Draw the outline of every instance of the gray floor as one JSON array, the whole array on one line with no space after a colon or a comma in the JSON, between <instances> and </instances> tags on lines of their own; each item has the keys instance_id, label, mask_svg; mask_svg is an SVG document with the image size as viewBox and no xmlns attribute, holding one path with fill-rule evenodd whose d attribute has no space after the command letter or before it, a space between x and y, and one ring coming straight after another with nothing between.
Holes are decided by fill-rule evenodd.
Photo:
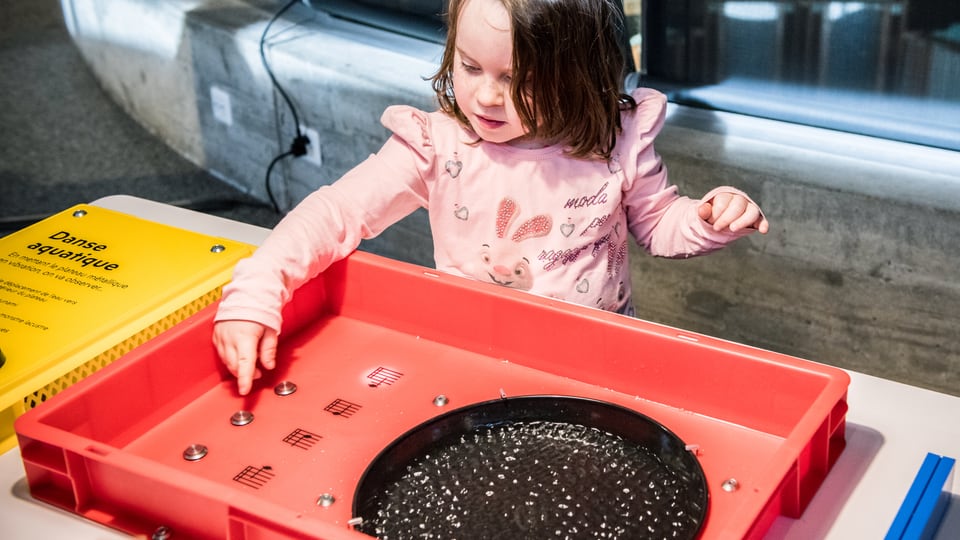
<instances>
[{"instance_id":1,"label":"gray floor","mask_svg":"<svg viewBox=\"0 0 960 540\"><path fill-rule=\"evenodd\" d=\"M0 237L58 211L108 195L124 194L170 203L270 228L282 217L268 207L246 197L238 191L184 159L134 121L103 92L72 43L62 19L58 0L5 0L0 3L0 173Z\"/></svg>"}]
</instances>

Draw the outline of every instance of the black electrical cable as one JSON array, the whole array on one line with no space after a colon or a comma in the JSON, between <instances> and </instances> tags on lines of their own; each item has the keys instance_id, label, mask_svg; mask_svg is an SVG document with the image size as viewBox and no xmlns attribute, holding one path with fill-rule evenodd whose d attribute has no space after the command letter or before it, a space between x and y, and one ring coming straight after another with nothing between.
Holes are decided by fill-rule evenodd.
<instances>
[{"instance_id":1,"label":"black electrical cable","mask_svg":"<svg viewBox=\"0 0 960 540\"><path fill-rule=\"evenodd\" d=\"M262 63L274 87L281 96L290 110L294 121L295 136L289 150L275 157L268 166L265 179L265 188L276 213L282 213L272 191L270 180L272 170L279 161L289 156L299 157L305 155L310 141L301 131L299 117L295 107L289 96L277 80L270 66L265 53L265 43L269 30L277 19L290 8L303 0L291 0L274 15L265 27L260 39L259 50Z\"/></svg>"},{"instance_id":2,"label":"black electrical cable","mask_svg":"<svg viewBox=\"0 0 960 540\"><path fill-rule=\"evenodd\" d=\"M282 213L272 191L269 180L273 169L276 164L283 159L294 154L292 150L283 153L275 157L270 163L266 172L266 189L271 203L274 209L277 213Z\"/></svg>"}]
</instances>

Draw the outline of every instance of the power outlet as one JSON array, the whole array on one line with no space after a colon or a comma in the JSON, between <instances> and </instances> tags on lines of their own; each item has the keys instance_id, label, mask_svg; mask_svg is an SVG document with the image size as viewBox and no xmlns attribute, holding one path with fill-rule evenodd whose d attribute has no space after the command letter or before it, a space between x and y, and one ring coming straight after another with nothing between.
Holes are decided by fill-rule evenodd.
<instances>
[{"instance_id":1,"label":"power outlet","mask_svg":"<svg viewBox=\"0 0 960 540\"><path fill-rule=\"evenodd\" d=\"M232 116L232 108L231 97L229 92L217 86L210 86L210 96L213 116L219 122L227 126L232 126L233 119Z\"/></svg>"},{"instance_id":2,"label":"power outlet","mask_svg":"<svg viewBox=\"0 0 960 540\"><path fill-rule=\"evenodd\" d=\"M322 166L322 157L319 136L317 130L301 125L300 128L301 133L309 139L309 143L307 147L307 153L300 157L311 163L317 166Z\"/></svg>"}]
</instances>

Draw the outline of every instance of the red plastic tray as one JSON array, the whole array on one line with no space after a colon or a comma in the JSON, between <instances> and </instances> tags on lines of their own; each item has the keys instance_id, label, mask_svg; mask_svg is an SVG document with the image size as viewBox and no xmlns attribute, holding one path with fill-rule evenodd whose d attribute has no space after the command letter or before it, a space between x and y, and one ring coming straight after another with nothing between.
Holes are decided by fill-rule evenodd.
<instances>
[{"instance_id":1,"label":"red plastic tray","mask_svg":"<svg viewBox=\"0 0 960 540\"><path fill-rule=\"evenodd\" d=\"M214 308L210 307L19 418L15 424L31 494L38 499L132 534L152 534L162 526L180 538L367 538L350 524L354 490L367 465L396 437L444 411L506 395L556 394L587 397L626 406L657 420L695 448L709 485L710 505L701 538L760 538L777 516L799 517L843 449L848 374L832 367L617 315L454 277L358 252L302 287L287 307L278 368L259 381L250 396L240 397L209 342ZM234 426L230 417L240 410L252 412L252 423ZM190 462L183 455L197 444L208 449L204 458ZM295 393L281 397L273 389L284 380L296 383ZM732 477L739 487L731 492L721 488ZM437 406L433 398L443 394L450 402Z\"/></svg>"}]
</instances>

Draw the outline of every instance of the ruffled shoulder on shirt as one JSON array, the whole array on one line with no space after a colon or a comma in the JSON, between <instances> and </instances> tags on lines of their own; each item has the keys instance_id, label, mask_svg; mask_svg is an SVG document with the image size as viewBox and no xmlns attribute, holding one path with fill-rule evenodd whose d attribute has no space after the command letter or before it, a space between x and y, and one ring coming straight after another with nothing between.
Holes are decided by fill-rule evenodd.
<instances>
[{"instance_id":1,"label":"ruffled shoulder on shirt","mask_svg":"<svg viewBox=\"0 0 960 540\"><path fill-rule=\"evenodd\" d=\"M425 178L430 176L436 166L437 156L453 154L461 144L469 144L476 141L475 135L463 128L457 120L440 111L426 112L408 105L395 105L387 108L381 116L381 123L388 129L393 132L393 136L385 147L391 146L390 142L402 144L413 155L419 169ZM396 144L391 145L396 149Z\"/></svg>"},{"instance_id":2,"label":"ruffled shoulder on shirt","mask_svg":"<svg viewBox=\"0 0 960 540\"><path fill-rule=\"evenodd\" d=\"M405 105L394 105L387 108L381 116L381 124L394 134L380 153L388 152L390 148L397 151L402 146L413 159L414 165L420 172L421 177L430 177L436 162L437 149L435 143L443 138L442 134L438 135L435 129L438 123L442 126L444 115L438 112L428 113L414 107Z\"/></svg>"},{"instance_id":3,"label":"ruffled shoulder on shirt","mask_svg":"<svg viewBox=\"0 0 960 540\"><path fill-rule=\"evenodd\" d=\"M440 111L426 112L408 105L395 105L387 108L381 116L381 123L393 133L392 141L400 143L413 153L418 162L417 166L425 176L429 175L431 167L435 167L437 156L450 154L456 151L460 144L475 142L476 137L463 128L457 120Z\"/></svg>"},{"instance_id":4,"label":"ruffled shoulder on shirt","mask_svg":"<svg viewBox=\"0 0 960 540\"><path fill-rule=\"evenodd\" d=\"M638 106L634 109L626 111L621 115L622 127L611 160L610 166L612 171L622 169L626 176L625 188L629 189L636 177L646 175L659 169L661 165L659 158L653 150L654 140L663 127L666 115L667 97L654 89L638 88L631 93Z\"/></svg>"},{"instance_id":5,"label":"ruffled shoulder on shirt","mask_svg":"<svg viewBox=\"0 0 960 540\"><path fill-rule=\"evenodd\" d=\"M641 140L651 142L661 130L665 121L667 100L666 96L660 92L649 88L637 88L631 94L637 104L636 109L624 113L622 120L622 136L625 141L637 142Z\"/></svg>"},{"instance_id":6,"label":"ruffled shoulder on shirt","mask_svg":"<svg viewBox=\"0 0 960 540\"><path fill-rule=\"evenodd\" d=\"M403 105L395 105L387 108L381 116L381 123L396 135L412 146L425 149L433 147L433 140L430 114L411 106Z\"/></svg>"}]
</instances>

